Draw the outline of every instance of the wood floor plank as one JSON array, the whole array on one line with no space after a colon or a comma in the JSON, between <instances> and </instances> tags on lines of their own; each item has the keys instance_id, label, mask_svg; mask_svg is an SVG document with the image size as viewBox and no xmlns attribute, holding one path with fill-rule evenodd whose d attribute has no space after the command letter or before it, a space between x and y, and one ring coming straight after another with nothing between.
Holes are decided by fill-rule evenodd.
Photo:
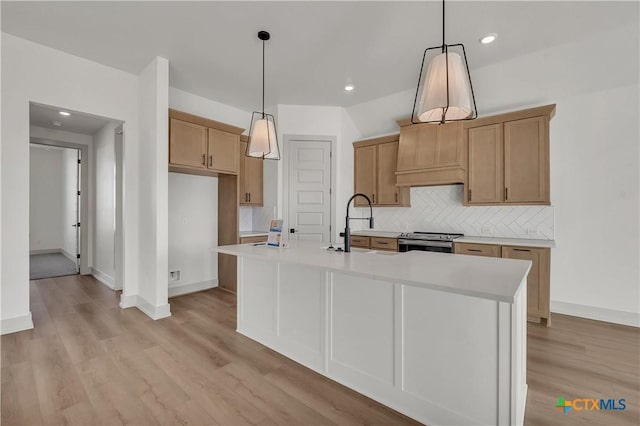
<instances>
[{"instance_id":1,"label":"wood floor plank","mask_svg":"<svg viewBox=\"0 0 640 426\"><path fill-rule=\"evenodd\" d=\"M105 355L99 358L94 358L77 365L83 385L89 397L100 424L140 424L149 425L158 423L156 419L143 403L138 396L127 387L127 382L120 373L110 357Z\"/></svg>"},{"instance_id":2,"label":"wood floor plank","mask_svg":"<svg viewBox=\"0 0 640 426\"><path fill-rule=\"evenodd\" d=\"M215 378L209 379L212 371L204 368L200 365L193 365L187 357L171 354L162 347L153 347L145 351L154 362L160 367L195 401L199 403L218 424L225 425L253 425L261 423L266 419L266 415L253 406L250 402L242 398L231 389L223 387L215 382Z\"/></svg>"},{"instance_id":3,"label":"wood floor plank","mask_svg":"<svg viewBox=\"0 0 640 426\"><path fill-rule=\"evenodd\" d=\"M278 424L285 425L311 424L316 425L330 425L336 424L316 411L308 407L297 399L288 395L277 387L271 384L258 374L237 364L231 363L219 369L214 373L219 382L249 401L261 411Z\"/></svg>"},{"instance_id":4,"label":"wood floor plank","mask_svg":"<svg viewBox=\"0 0 640 426\"><path fill-rule=\"evenodd\" d=\"M21 363L15 363L9 366L3 366L1 371L2 377L1 408L1 423L5 425L34 425L43 423L43 418L38 398L34 398L37 392L33 370L31 364L26 360Z\"/></svg>"}]
</instances>

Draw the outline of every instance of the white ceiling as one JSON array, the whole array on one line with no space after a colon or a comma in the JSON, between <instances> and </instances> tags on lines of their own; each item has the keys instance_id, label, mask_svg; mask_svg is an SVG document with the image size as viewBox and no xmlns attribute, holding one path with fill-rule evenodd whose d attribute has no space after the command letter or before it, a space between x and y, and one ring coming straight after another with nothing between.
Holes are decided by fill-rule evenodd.
<instances>
[{"instance_id":1,"label":"white ceiling","mask_svg":"<svg viewBox=\"0 0 640 426\"><path fill-rule=\"evenodd\" d=\"M92 2L2 2L2 31L129 72L137 74L157 55L170 60L170 85L247 110L260 108L261 48L255 33L263 29L271 32L272 38L267 43L267 104L352 105L414 87L424 48L441 44L441 5L440 1L418 2ZM447 43L465 43L470 68L476 68L638 21L638 2L482 1L449 1L447 5ZM491 45L479 45L478 38L489 32L499 33L499 39ZM343 89L346 82L354 83L356 90L347 94Z\"/></svg>"},{"instance_id":2,"label":"white ceiling","mask_svg":"<svg viewBox=\"0 0 640 426\"><path fill-rule=\"evenodd\" d=\"M104 126L112 120L73 111L65 110L49 106L30 103L30 125L88 135L93 135ZM59 114L60 111L68 112L72 115L64 116ZM53 124L54 120L62 124L58 126Z\"/></svg>"}]
</instances>

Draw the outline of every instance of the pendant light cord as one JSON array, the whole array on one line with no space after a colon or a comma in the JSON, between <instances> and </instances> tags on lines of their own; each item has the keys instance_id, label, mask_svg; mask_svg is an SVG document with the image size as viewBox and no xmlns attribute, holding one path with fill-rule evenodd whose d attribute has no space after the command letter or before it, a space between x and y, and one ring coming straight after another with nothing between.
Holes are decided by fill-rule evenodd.
<instances>
[{"instance_id":1,"label":"pendant light cord","mask_svg":"<svg viewBox=\"0 0 640 426\"><path fill-rule=\"evenodd\" d=\"M444 54L445 48L445 0L443 0L442 3L442 51Z\"/></svg>"},{"instance_id":2,"label":"pendant light cord","mask_svg":"<svg viewBox=\"0 0 640 426\"><path fill-rule=\"evenodd\" d=\"M264 110L265 110L264 106L265 92L265 40L263 40L263 49L262 68L262 118L264 119L265 115Z\"/></svg>"}]
</instances>

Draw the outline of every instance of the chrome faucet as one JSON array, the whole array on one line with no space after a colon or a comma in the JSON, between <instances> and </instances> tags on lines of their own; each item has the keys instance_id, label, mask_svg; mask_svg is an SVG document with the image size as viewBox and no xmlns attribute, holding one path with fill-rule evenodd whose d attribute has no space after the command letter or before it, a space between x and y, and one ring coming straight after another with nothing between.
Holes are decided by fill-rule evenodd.
<instances>
[{"instance_id":1,"label":"chrome faucet","mask_svg":"<svg viewBox=\"0 0 640 426\"><path fill-rule=\"evenodd\" d=\"M347 204L346 213L345 227L344 236L344 252L351 252L351 240L350 225L349 227L350 220L369 220L369 228L372 229L374 228L374 220L372 212L372 203L368 196L362 193L355 193L349 200ZM366 218L349 218L349 207L351 203L357 196L361 196L365 198L369 204L370 210L370 217Z\"/></svg>"}]
</instances>

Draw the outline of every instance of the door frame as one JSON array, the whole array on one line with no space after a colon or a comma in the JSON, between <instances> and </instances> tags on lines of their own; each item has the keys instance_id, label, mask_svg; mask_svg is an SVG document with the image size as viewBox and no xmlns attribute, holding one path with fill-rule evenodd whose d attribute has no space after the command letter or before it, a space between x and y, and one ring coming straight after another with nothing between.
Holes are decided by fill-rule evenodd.
<instances>
[{"instance_id":1,"label":"door frame","mask_svg":"<svg viewBox=\"0 0 640 426\"><path fill-rule=\"evenodd\" d=\"M329 229L330 242L335 242L336 230L336 197L337 193L336 189L337 175L336 155L337 149L337 137L324 135L305 135L283 134L283 144L282 148L284 155L282 156L283 162L283 225L285 228L283 233L289 240L289 196L290 178L289 157L292 144L296 141L313 142L330 142L330 231Z\"/></svg>"},{"instance_id":2,"label":"door frame","mask_svg":"<svg viewBox=\"0 0 640 426\"><path fill-rule=\"evenodd\" d=\"M85 231L80 231L81 242L79 247L80 255L80 275L86 275L91 273L91 269L89 266L89 233L92 232L93 222L89 220L89 169L91 166L89 163L90 156L89 151L91 146L61 141L57 141L33 137L30 137L30 143L41 145L80 150L83 163L81 163L81 196L80 222Z\"/></svg>"}]
</instances>

